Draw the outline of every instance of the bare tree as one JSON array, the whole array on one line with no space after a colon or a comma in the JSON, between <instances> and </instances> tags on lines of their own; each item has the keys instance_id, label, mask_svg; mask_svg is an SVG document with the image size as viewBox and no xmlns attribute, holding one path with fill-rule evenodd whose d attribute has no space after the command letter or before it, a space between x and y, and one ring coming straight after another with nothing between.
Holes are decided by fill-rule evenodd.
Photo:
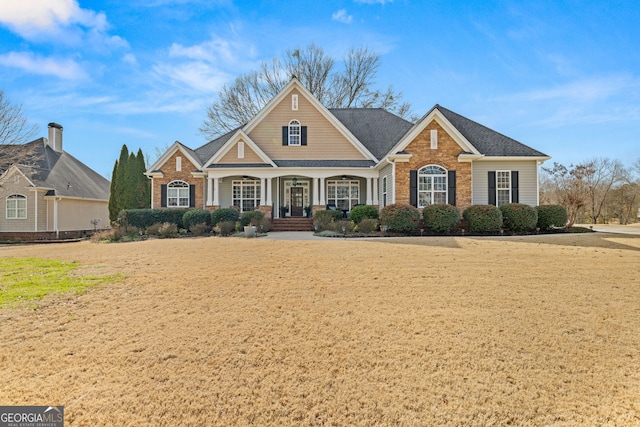
<instances>
[{"instance_id":1,"label":"bare tree","mask_svg":"<svg viewBox=\"0 0 640 427\"><path fill-rule=\"evenodd\" d=\"M24 144L30 141L36 134L38 129L35 124L30 124L23 114L21 105L12 104L10 100L5 96L3 91L0 89L0 174L10 165L18 160L25 152Z\"/></svg>"},{"instance_id":2,"label":"bare tree","mask_svg":"<svg viewBox=\"0 0 640 427\"><path fill-rule=\"evenodd\" d=\"M548 178L553 187L552 193L553 193L552 199L557 203L565 207L567 211L569 228L575 223L582 209L586 206L589 197L587 187L585 183L585 175L590 172L587 164L572 165L568 168L561 164L554 162L553 168L542 168L542 170L548 174Z\"/></svg>"},{"instance_id":3,"label":"bare tree","mask_svg":"<svg viewBox=\"0 0 640 427\"><path fill-rule=\"evenodd\" d=\"M232 130L246 123L252 118L295 76L323 105L329 108L374 107L384 108L402 117L407 117L410 113L410 104L401 103L402 94L396 92L390 87L383 91L374 88L375 77L380 64L380 56L365 48L351 49L342 61L343 67L337 71L335 61L325 53L323 49L312 43L307 48L287 50L282 59L276 58L262 63L259 70L240 76L231 84L223 86L216 99L207 109L207 116L200 129L201 133L212 138Z\"/></svg>"},{"instance_id":4,"label":"bare tree","mask_svg":"<svg viewBox=\"0 0 640 427\"><path fill-rule=\"evenodd\" d=\"M622 164L619 160L612 160L605 158L596 158L584 164L584 174L583 176L589 198L590 210L589 216L592 223L596 224L601 217L611 191L617 183L621 182L624 174L624 168Z\"/></svg>"}]
</instances>

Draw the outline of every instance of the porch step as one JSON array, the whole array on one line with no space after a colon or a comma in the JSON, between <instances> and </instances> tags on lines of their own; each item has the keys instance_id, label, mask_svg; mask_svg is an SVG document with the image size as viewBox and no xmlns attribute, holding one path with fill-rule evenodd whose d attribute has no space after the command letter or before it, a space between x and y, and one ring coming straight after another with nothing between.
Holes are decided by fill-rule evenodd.
<instances>
[{"instance_id":1,"label":"porch step","mask_svg":"<svg viewBox=\"0 0 640 427\"><path fill-rule=\"evenodd\" d=\"M274 218L272 221L272 227L271 231L313 231L313 218L294 217L292 218Z\"/></svg>"}]
</instances>

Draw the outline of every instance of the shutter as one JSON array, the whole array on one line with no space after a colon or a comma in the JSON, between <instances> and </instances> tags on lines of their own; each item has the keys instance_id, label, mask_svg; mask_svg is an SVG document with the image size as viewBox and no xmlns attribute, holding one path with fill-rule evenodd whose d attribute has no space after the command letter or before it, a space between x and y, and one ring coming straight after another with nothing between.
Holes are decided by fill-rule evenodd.
<instances>
[{"instance_id":1,"label":"shutter","mask_svg":"<svg viewBox=\"0 0 640 427\"><path fill-rule=\"evenodd\" d=\"M189 185L189 207L195 207L196 192L194 191L196 190L195 185Z\"/></svg>"},{"instance_id":2,"label":"shutter","mask_svg":"<svg viewBox=\"0 0 640 427\"><path fill-rule=\"evenodd\" d=\"M167 186L166 184L162 184L161 187L161 207L167 207Z\"/></svg>"},{"instance_id":3,"label":"shutter","mask_svg":"<svg viewBox=\"0 0 640 427\"><path fill-rule=\"evenodd\" d=\"M301 126L301 144L302 146L306 146L307 144L307 126Z\"/></svg>"},{"instance_id":4,"label":"shutter","mask_svg":"<svg viewBox=\"0 0 640 427\"><path fill-rule=\"evenodd\" d=\"M410 173L410 204L415 207L417 207L418 199L418 171L416 170L411 170Z\"/></svg>"},{"instance_id":5,"label":"shutter","mask_svg":"<svg viewBox=\"0 0 640 427\"><path fill-rule=\"evenodd\" d=\"M489 171L488 174L488 204L491 205L497 205L496 194L496 172L494 171Z\"/></svg>"},{"instance_id":6,"label":"shutter","mask_svg":"<svg viewBox=\"0 0 640 427\"><path fill-rule=\"evenodd\" d=\"M514 203L519 203L519 172L517 171L512 171L511 174L511 198L512 198L511 202Z\"/></svg>"},{"instance_id":7,"label":"shutter","mask_svg":"<svg viewBox=\"0 0 640 427\"><path fill-rule=\"evenodd\" d=\"M282 126L282 145L284 146L288 146L288 126Z\"/></svg>"},{"instance_id":8,"label":"shutter","mask_svg":"<svg viewBox=\"0 0 640 427\"><path fill-rule=\"evenodd\" d=\"M456 206L456 171L448 171L448 203L453 206Z\"/></svg>"}]
</instances>

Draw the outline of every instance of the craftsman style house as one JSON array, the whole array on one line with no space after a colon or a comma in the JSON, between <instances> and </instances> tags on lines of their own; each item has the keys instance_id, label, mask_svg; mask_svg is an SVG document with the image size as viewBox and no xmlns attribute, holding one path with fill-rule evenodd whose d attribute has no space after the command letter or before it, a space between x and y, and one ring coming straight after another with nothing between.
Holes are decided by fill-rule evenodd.
<instances>
[{"instance_id":1,"label":"craftsman style house","mask_svg":"<svg viewBox=\"0 0 640 427\"><path fill-rule=\"evenodd\" d=\"M146 172L152 181L152 207L181 208L189 207L213 209L235 206L242 212L258 208L271 218L304 216L305 208L314 211L335 208L348 213L355 205L366 204L381 208L389 204L410 204L419 208L436 203L448 203L462 209L473 204L502 204L514 202L538 205L538 165L550 157L540 152L438 105L414 124L381 109L327 109L294 78L289 84L248 123L196 149L191 149L176 141Z\"/></svg>"},{"instance_id":2,"label":"craftsman style house","mask_svg":"<svg viewBox=\"0 0 640 427\"><path fill-rule=\"evenodd\" d=\"M108 204L110 182L63 150L62 139L63 127L55 123L49 123L48 138L40 138L23 145L0 145L0 187L0 240L34 240L80 236L84 231L109 227Z\"/></svg>"}]
</instances>

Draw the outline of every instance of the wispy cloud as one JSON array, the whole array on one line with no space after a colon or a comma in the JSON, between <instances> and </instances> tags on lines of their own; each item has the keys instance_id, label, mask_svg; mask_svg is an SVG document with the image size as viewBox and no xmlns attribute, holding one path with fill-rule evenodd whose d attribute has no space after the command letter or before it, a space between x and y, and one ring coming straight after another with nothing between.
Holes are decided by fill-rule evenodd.
<instances>
[{"instance_id":1,"label":"wispy cloud","mask_svg":"<svg viewBox=\"0 0 640 427\"><path fill-rule=\"evenodd\" d=\"M69 59L59 59L39 56L29 52L8 52L10 53L0 55L0 65L20 69L30 74L43 75L49 75L68 80L75 80L86 79L88 75L79 63Z\"/></svg>"},{"instance_id":2,"label":"wispy cloud","mask_svg":"<svg viewBox=\"0 0 640 427\"><path fill-rule=\"evenodd\" d=\"M222 71L204 62L193 61L181 64L159 64L152 67L159 77L184 85L199 92L213 93L220 89L226 81L228 81L231 77Z\"/></svg>"},{"instance_id":3,"label":"wispy cloud","mask_svg":"<svg viewBox=\"0 0 640 427\"><path fill-rule=\"evenodd\" d=\"M341 9L332 14L332 19L339 22L347 24L351 23L353 19L352 15L348 15L346 9Z\"/></svg>"},{"instance_id":4,"label":"wispy cloud","mask_svg":"<svg viewBox=\"0 0 640 427\"><path fill-rule=\"evenodd\" d=\"M381 4L383 5L387 3L393 3L394 0L354 0L357 2L355 3L372 4Z\"/></svg>"}]
</instances>

